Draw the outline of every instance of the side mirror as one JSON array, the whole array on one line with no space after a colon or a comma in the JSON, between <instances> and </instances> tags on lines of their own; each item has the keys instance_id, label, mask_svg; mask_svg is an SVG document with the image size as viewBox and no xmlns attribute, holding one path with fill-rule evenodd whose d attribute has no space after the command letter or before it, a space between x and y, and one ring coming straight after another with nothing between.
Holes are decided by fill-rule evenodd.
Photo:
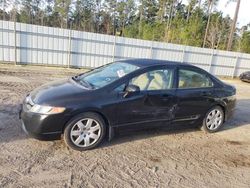
<instances>
[{"instance_id":1,"label":"side mirror","mask_svg":"<svg viewBox=\"0 0 250 188\"><path fill-rule=\"evenodd\" d=\"M123 96L124 98L127 97L132 94L138 94L140 92L140 88L138 86L134 85L129 85L125 88L125 92Z\"/></svg>"}]
</instances>

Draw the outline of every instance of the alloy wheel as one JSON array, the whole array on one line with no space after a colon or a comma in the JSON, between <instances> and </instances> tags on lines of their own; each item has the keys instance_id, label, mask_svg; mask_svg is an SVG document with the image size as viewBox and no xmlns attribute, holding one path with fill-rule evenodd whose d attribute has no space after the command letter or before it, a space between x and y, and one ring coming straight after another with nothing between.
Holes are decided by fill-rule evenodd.
<instances>
[{"instance_id":1,"label":"alloy wheel","mask_svg":"<svg viewBox=\"0 0 250 188\"><path fill-rule=\"evenodd\" d=\"M90 146L97 142L101 135L101 127L99 123L95 120L91 118L86 118L78 121L72 127L70 134L71 141L77 146L82 148Z\"/></svg>"},{"instance_id":2,"label":"alloy wheel","mask_svg":"<svg viewBox=\"0 0 250 188\"><path fill-rule=\"evenodd\" d=\"M212 131L213 130L217 129L223 122L223 113L218 109L213 109L207 116L206 121L206 125L208 129Z\"/></svg>"}]
</instances>

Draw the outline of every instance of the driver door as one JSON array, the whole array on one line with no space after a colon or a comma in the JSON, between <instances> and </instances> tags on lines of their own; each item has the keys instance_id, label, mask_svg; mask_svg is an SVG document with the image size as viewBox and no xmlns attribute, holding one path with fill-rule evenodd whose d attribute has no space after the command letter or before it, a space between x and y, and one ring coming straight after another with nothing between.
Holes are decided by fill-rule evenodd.
<instances>
[{"instance_id":1,"label":"driver door","mask_svg":"<svg viewBox=\"0 0 250 188\"><path fill-rule=\"evenodd\" d=\"M131 93L124 98L124 92L120 92L117 99L116 106L116 111L117 117L115 121L117 127L123 126L131 128L142 128L148 126L166 125L173 119L177 101L175 94L175 89L172 88L174 79L174 75L175 71L171 68L164 67L164 68L153 70L148 71L136 76L128 81L128 85L134 85L139 87L140 91L135 93Z\"/></svg>"}]
</instances>

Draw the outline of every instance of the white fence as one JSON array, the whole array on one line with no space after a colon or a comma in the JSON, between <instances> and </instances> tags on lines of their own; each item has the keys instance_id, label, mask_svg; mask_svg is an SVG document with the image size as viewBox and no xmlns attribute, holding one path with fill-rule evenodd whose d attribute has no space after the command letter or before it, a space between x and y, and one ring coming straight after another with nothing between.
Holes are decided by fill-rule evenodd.
<instances>
[{"instance_id":1,"label":"white fence","mask_svg":"<svg viewBox=\"0 0 250 188\"><path fill-rule=\"evenodd\" d=\"M81 67L95 67L100 66L118 59L137 58L146 58L159 59L189 63L195 65L204 69L215 75L228 76L236 76L245 71L250 71L250 54L247 54L217 50L165 43L142 40L106 35L100 34L48 27L27 24L10 22L6 21L0 21L0 61L5 62L17 62L17 64L27 64L50 65L58 66Z\"/></svg>"}]
</instances>

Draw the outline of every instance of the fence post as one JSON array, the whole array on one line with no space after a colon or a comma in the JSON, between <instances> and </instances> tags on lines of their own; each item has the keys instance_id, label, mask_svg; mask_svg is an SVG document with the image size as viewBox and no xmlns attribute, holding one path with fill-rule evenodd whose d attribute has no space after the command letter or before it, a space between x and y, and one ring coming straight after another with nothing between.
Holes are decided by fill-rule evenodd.
<instances>
[{"instance_id":1,"label":"fence post","mask_svg":"<svg viewBox=\"0 0 250 188\"><path fill-rule=\"evenodd\" d=\"M186 46L183 46L182 57L182 63L186 62L185 61L185 52L186 54L185 50Z\"/></svg>"},{"instance_id":2,"label":"fence post","mask_svg":"<svg viewBox=\"0 0 250 188\"><path fill-rule=\"evenodd\" d=\"M2 59L0 59L0 61L3 61L4 63L4 48L2 48L2 53L1 51L2 55ZM4 25L2 24L4 24L2 19L1 22L1 29L5 28L4 27ZM3 32L1 32L1 36L0 36L2 40L3 38Z\"/></svg>"},{"instance_id":3,"label":"fence post","mask_svg":"<svg viewBox=\"0 0 250 188\"><path fill-rule=\"evenodd\" d=\"M152 60L153 56L153 41L151 41L150 52L150 56L149 56Z\"/></svg>"},{"instance_id":4,"label":"fence post","mask_svg":"<svg viewBox=\"0 0 250 188\"><path fill-rule=\"evenodd\" d=\"M115 60L116 46L116 33L114 36L113 48L113 52L111 53L113 53L112 62L116 61Z\"/></svg>"},{"instance_id":5,"label":"fence post","mask_svg":"<svg viewBox=\"0 0 250 188\"><path fill-rule=\"evenodd\" d=\"M239 58L239 54L238 53L236 57L235 55L235 61L233 71L231 77L234 78L236 69L238 62Z\"/></svg>"},{"instance_id":6,"label":"fence post","mask_svg":"<svg viewBox=\"0 0 250 188\"><path fill-rule=\"evenodd\" d=\"M17 65L17 44L16 29L16 15L15 13L14 24L14 54L15 58L14 56L15 60L15 65Z\"/></svg>"},{"instance_id":7,"label":"fence post","mask_svg":"<svg viewBox=\"0 0 250 188\"><path fill-rule=\"evenodd\" d=\"M211 55L211 57L208 71L210 74L212 70L212 66L215 53L214 55L214 50L213 48Z\"/></svg>"},{"instance_id":8,"label":"fence post","mask_svg":"<svg viewBox=\"0 0 250 188\"><path fill-rule=\"evenodd\" d=\"M70 68L71 60L71 45L72 35L71 37L72 33L72 30L70 26L69 33L69 40L68 38L69 41L68 46L69 44L68 51L68 63L67 68Z\"/></svg>"}]
</instances>

